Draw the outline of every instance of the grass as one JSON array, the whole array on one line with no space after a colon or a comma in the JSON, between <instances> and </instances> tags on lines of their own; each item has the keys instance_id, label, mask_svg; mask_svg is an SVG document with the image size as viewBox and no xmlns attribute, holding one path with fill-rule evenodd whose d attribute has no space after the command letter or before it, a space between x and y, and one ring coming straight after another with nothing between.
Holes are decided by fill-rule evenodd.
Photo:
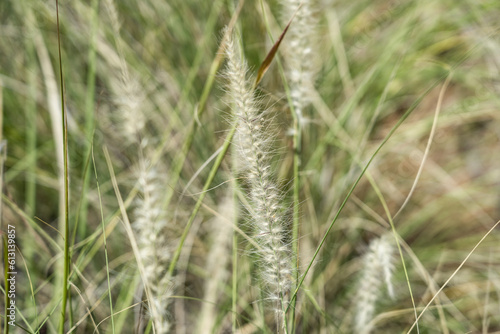
<instances>
[{"instance_id":1,"label":"grass","mask_svg":"<svg viewBox=\"0 0 500 334\"><path fill-rule=\"evenodd\" d=\"M304 1L181 1L135 0L51 1L9 0L1 2L0 90L2 174L1 231L5 234L8 224L16 226L16 327L5 325L6 307L0 308L3 328L11 333L196 333L500 333L497 223L500 215L498 187L500 42L498 38L500 6L494 1ZM228 71L227 44L230 38L249 68L236 82L259 78L235 94L234 72ZM2 300L7 301L5 263L2 267ZM252 114L238 114L239 105L251 106Z\"/></svg>"}]
</instances>

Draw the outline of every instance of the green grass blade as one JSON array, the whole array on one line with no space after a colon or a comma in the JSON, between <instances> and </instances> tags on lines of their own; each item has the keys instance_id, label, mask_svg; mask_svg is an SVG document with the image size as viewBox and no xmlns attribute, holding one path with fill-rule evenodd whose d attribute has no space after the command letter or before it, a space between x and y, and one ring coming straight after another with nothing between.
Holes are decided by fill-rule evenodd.
<instances>
[{"instance_id":1,"label":"green grass blade","mask_svg":"<svg viewBox=\"0 0 500 334\"><path fill-rule=\"evenodd\" d=\"M64 334L64 325L66 318L66 310L68 295L70 256L70 242L69 219L69 178L68 155L68 140L67 117L65 107L63 71L62 63L61 46L60 26L59 19L59 2L56 0L57 32L58 48L60 83L61 106L62 118L63 144L64 166L64 246L64 259L62 287L62 301L61 314L59 326L59 333Z\"/></svg>"}]
</instances>

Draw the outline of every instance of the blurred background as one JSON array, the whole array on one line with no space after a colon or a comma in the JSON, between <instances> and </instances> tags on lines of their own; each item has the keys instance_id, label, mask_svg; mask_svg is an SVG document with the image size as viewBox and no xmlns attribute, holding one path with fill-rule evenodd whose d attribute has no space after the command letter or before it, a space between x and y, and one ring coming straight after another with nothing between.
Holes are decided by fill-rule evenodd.
<instances>
[{"instance_id":1,"label":"blurred background","mask_svg":"<svg viewBox=\"0 0 500 334\"><path fill-rule=\"evenodd\" d=\"M311 266L297 296L294 333L416 333L415 316L420 333L500 333L500 259L498 230L494 230L470 253L500 218L500 2L491 0L319 1L303 3L256 93L273 118L272 167L282 191L285 216L293 217L295 186L299 195L299 274ZM231 103L227 96L221 43L224 28L235 17L234 28L253 76L301 2L247 1L241 5L234 1L149 0L59 1L62 64L68 136L71 265L69 311L65 332L153 333L138 266L122 209L126 211L139 244L159 245L157 277L164 277L172 254L179 251L174 280L166 286L170 297L163 316L169 320L171 333L275 333L259 287L252 232L243 195L247 186L239 175L236 149L230 148L207 192L202 192L216 153L231 128ZM55 1L5 0L0 3L0 77L3 192L1 206L3 232L9 223L17 226L17 320L13 333L55 333L59 319L64 201L63 144L59 63ZM369 277L384 277L383 271L367 273L367 258L374 240L389 235L393 297L384 283L371 282ZM292 85L303 88L300 118L301 143L299 175L293 174L295 136ZM206 195L191 227L185 229L201 192ZM342 202L372 156L373 160L343 207ZM141 218L152 223L144 239ZM326 240L313 262L313 254L327 232ZM356 322L362 312L369 314L362 325ZM124 200L121 204L113 180ZM457 274L453 272L470 255Z\"/></svg>"}]
</instances>

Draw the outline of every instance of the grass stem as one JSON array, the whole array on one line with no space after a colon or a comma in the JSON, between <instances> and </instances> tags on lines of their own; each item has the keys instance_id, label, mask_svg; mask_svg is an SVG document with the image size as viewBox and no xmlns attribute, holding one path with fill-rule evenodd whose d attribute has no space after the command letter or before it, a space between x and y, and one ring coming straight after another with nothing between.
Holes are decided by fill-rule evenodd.
<instances>
[{"instance_id":1,"label":"grass stem","mask_svg":"<svg viewBox=\"0 0 500 334\"><path fill-rule=\"evenodd\" d=\"M68 295L70 257L69 204L69 178L68 155L68 140L67 117L65 108L64 87L61 44L59 13L59 1L56 0L57 33L58 47L58 58L59 62L60 84L61 108L62 118L63 144L64 166L64 245L64 258L62 288L62 301L61 314L59 326L59 333L64 334L64 326L66 318L66 311Z\"/></svg>"}]
</instances>

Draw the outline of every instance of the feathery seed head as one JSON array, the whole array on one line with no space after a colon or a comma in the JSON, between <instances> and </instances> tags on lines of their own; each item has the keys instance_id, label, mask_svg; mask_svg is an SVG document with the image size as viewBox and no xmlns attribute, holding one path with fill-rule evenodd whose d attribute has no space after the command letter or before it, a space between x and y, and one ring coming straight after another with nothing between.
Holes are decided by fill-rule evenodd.
<instances>
[{"instance_id":1,"label":"feathery seed head","mask_svg":"<svg viewBox=\"0 0 500 334\"><path fill-rule=\"evenodd\" d=\"M116 126L119 140L128 144L137 143L144 131L143 131L147 121L144 111L144 105L146 100L144 91L142 89L138 81L130 78L126 81L122 76L114 78L110 78L114 92L114 102L116 110L113 114L113 122Z\"/></svg>"},{"instance_id":2,"label":"feathery seed head","mask_svg":"<svg viewBox=\"0 0 500 334\"><path fill-rule=\"evenodd\" d=\"M160 175L152 168L148 169L143 162L138 176L140 197L136 200L134 213L135 219L133 226L137 234L137 240L140 250L140 254L145 272L143 276L146 280L145 284L151 292L149 305L155 326L156 333L167 333L169 328L169 324L167 316L167 308L173 284L171 278L166 274L170 257L170 253L167 243L168 241L165 234L167 225L166 213L161 209L162 203L162 192L160 179Z\"/></svg>"},{"instance_id":3,"label":"feathery seed head","mask_svg":"<svg viewBox=\"0 0 500 334\"><path fill-rule=\"evenodd\" d=\"M231 39L227 44L226 54L228 59L226 74L228 78L230 91L234 106L235 119L238 123L236 136L239 143L241 160L247 168L250 189L249 194L252 214L250 220L256 235L256 240L261 247L259 251L261 266L261 275L268 292L268 300L272 301L273 307L276 314L276 320L279 325L284 325L284 310L288 304L287 296L292 286L292 268L285 230L287 223L281 211L280 200L280 193L274 182L269 163L269 155L266 149L272 139L272 132L267 130L262 126L266 112L260 112L250 84L246 78L247 67Z\"/></svg>"},{"instance_id":4,"label":"feathery seed head","mask_svg":"<svg viewBox=\"0 0 500 334\"><path fill-rule=\"evenodd\" d=\"M302 122L303 117L302 114L304 109L310 104L309 93L313 88L316 74L318 70L317 52L315 52L316 42L317 20L313 9L315 5L313 0L282 0L283 16L283 22L288 22L296 12L296 14L287 34L287 38L288 42L284 44L285 61L287 65L288 78L290 87L290 94L295 112Z\"/></svg>"},{"instance_id":5,"label":"feathery seed head","mask_svg":"<svg viewBox=\"0 0 500 334\"><path fill-rule=\"evenodd\" d=\"M391 236L387 234L371 242L367 254L365 255L363 263L362 276L358 290L358 294L356 302L356 307L355 328L357 333L369 333L371 329L369 324L373 317L375 312L375 308L377 300L381 294L382 286L385 282L389 296L394 299L394 292L392 284L392 273L394 269L392 257L394 253L394 247L392 243Z\"/></svg>"}]
</instances>

